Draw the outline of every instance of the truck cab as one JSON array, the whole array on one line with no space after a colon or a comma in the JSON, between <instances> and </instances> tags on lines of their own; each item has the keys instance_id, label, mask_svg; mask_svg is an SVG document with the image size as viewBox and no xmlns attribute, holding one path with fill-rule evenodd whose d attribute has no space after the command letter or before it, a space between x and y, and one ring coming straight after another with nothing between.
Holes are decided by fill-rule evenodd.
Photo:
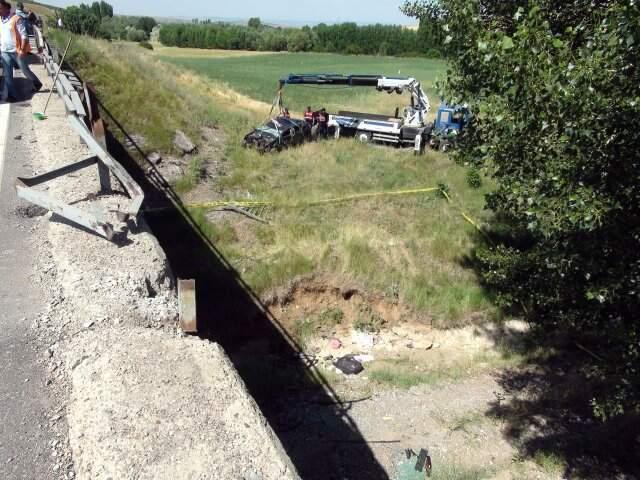
<instances>
[{"instance_id":1,"label":"truck cab","mask_svg":"<svg viewBox=\"0 0 640 480\"><path fill-rule=\"evenodd\" d=\"M470 113L466 105L450 105L443 101L439 107L434 121L430 141L431 148L447 151L455 142L456 138L464 129L468 124L470 120Z\"/></svg>"}]
</instances>

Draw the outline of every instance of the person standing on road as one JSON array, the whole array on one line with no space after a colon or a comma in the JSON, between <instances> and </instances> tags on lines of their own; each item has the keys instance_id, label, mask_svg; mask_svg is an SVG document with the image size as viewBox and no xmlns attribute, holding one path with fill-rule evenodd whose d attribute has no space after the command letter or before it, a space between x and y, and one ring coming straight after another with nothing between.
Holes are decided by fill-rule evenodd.
<instances>
[{"instance_id":1,"label":"person standing on road","mask_svg":"<svg viewBox=\"0 0 640 480\"><path fill-rule=\"evenodd\" d=\"M15 15L20 18L18 22L22 23L22 30L25 35L21 37L22 53L18 51L17 60L17 64L24 75L32 81L33 85L33 90L36 92L42 88L42 84L37 77L31 70L28 63L28 56L31 51L31 46L29 40L28 35L33 33L33 26L29 20L29 16L26 12L25 14L24 5L21 1L16 4L16 10Z\"/></svg>"},{"instance_id":2,"label":"person standing on road","mask_svg":"<svg viewBox=\"0 0 640 480\"><path fill-rule=\"evenodd\" d=\"M24 20L20 15L10 15L11 5L3 0L0 0L0 16L1 20L0 31L0 51L4 73L4 77L8 94L8 101L17 101L17 92L14 84L13 71L14 65L19 67L25 76L33 82L33 87L37 92L42 86L42 84L29 68L27 62L27 56L30 51L30 46Z\"/></svg>"},{"instance_id":3,"label":"person standing on road","mask_svg":"<svg viewBox=\"0 0 640 480\"><path fill-rule=\"evenodd\" d=\"M3 72L3 95L6 90L8 95L7 100L10 101L15 100L12 82L9 79L9 77L13 78L13 64L5 65L5 59L2 51L4 50L5 36L10 36L10 28L9 23L11 16L10 12L11 6L3 0L0 0L0 61ZM10 82L11 84L11 90L9 90Z\"/></svg>"}]
</instances>

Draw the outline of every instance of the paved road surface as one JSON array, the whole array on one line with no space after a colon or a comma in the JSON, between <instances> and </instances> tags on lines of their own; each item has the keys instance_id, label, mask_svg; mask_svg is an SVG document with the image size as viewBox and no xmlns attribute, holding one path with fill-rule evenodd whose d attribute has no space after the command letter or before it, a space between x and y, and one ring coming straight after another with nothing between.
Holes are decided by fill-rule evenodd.
<instances>
[{"instance_id":1,"label":"paved road surface","mask_svg":"<svg viewBox=\"0 0 640 480\"><path fill-rule=\"evenodd\" d=\"M49 429L51 400L48 395L44 368L37 363L38 354L35 342L35 332L32 328L33 319L42 311L44 304L43 294L30 278L35 254L28 241L33 220L22 218L16 215L16 208L19 204L13 186L15 176L32 174L29 167L31 160L23 147L33 140L30 103L26 102L22 104L0 104L0 479L7 480L19 479L42 480L59 478L53 471L54 464L50 446L53 436Z\"/></svg>"}]
</instances>

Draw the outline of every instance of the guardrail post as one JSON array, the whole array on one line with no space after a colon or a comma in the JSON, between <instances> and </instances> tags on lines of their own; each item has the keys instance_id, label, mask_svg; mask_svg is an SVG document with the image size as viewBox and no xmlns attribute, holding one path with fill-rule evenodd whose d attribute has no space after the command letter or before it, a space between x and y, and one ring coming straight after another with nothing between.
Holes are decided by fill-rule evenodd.
<instances>
[{"instance_id":1,"label":"guardrail post","mask_svg":"<svg viewBox=\"0 0 640 480\"><path fill-rule=\"evenodd\" d=\"M83 81L83 87L85 98L84 100L88 110L87 120L88 126L92 132L94 137L103 149L108 152L106 137L106 126L99 113L99 108L96 99L96 94L95 89L92 84ZM97 164L101 193L110 193L112 190L111 184L110 169L98 160Z\"/></svg>"},{"instance_id":2,"label":"guardrail post","mask_svg":"<svg viewBox=\"0 0 640 480\"><path fill-rule=\"evenodd\" d=\"M196 297L196 289L195 280L191 279L190 280L178 279L178 290L179 312L179 324L183 332L188 333L197 333Z\"/></svg>"}]
</instances>

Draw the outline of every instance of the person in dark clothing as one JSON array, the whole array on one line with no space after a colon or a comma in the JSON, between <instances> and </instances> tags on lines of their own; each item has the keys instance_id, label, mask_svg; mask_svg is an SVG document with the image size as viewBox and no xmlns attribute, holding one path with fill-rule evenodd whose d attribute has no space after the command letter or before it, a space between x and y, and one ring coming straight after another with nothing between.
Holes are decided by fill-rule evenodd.
<instances>
[{"instance_id":1,"label":"person in dark clothing","mask_svg":"<svg viewBox=\"0 0 640 480\"><path fill-rule=\"evenodd\" d=\"M320 138L327 138L328 134L328 116L325 109L323 107L318 114L317 120L318 124L318 129Z\"/></svg>"},{"instance_id":2,"label":"person in dark clothing","mask_svg":"<svg viewBox=\"0 0 640 480\"><path fill-rule=\"evenodd\" d=\"M309 105L304 113L304 120L305 122L303 126L303 132L305 136L308 140L312 138L312 131L314 124L315 117Z\"/></svg>"}]
</instances>

